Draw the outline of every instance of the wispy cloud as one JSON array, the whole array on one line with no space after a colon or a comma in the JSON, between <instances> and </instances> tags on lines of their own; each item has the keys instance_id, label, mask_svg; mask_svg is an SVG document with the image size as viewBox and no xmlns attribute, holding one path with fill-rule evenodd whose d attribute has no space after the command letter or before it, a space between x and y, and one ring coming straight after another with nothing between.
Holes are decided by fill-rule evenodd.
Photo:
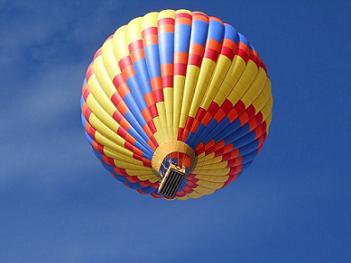
<instances>
[{"instance_id":1,"label":"wispy cloud","mask_svg":"<svg viewBox=\"0 0 351 263\"><path fill-rule=\"evenodd\" d=\"M119 13L119 2L111 1L100 3L89 3L65 1L53 5L43 1L19 2L5 1L0 6L0 14L6 23L0 23L1 37L0 48L1 52L0 69L4 72L0 100L2 106L0 110L1 126L1 134L0 141L2 145L0 157L5 161L0 167L0 180L8 180L25 177L34 177L36 184L40 181L48 183L63 182L65 178L79 178L79 171L85 163L85 158L93 157L91 151L87 152L88 145L85 140L80 124L80 110L79 105L81 86L84 77L85 69L94 51L99 45L96 40L107 36L113 30L106 25L111 21L105 16L114 12ZM74 177L67 173L66 167L70 167L70 173L78 172ZM87 155L81 154L82 148ZM79 8L79 16L75 15Z\"/></svg>"}]
</instances>

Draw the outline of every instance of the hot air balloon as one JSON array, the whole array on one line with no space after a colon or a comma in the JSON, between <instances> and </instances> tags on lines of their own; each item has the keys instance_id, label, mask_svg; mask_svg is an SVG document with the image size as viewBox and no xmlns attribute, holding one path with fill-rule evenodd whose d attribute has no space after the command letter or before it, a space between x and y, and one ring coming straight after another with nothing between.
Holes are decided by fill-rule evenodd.
<instances>
[{"instance_id":1,"label":"hot air balloon","mask_svg":"<svg viewBox=\"0 0 351 263\"><path fill-rule=\"evenodd\" d=\"M232 26L213 16L209 16L204 13L185 10L164 10L160 12L152 12L132 20L127 24L117 29L96 52L86 72L81 99L82 122L88 139L96 155L117 180L140 193L157 198L184 200L209 195L231 183L249 166L260 151L267 136L272 116L272 105L271 82L265 66L254 48L245 37Z\"/></svg>"}]
</instances>

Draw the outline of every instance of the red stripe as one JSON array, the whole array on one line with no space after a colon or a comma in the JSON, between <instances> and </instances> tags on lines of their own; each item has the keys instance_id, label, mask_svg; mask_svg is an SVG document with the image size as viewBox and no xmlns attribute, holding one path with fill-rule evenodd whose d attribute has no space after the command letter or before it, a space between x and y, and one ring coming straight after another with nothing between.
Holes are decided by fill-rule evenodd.
<instances>
[{"instance_id":1,"label":"red stripe","mask_svg":"<svg viewBox=\"0 0 351 263\"><path fill-rule=\"evenodd\" d=\"M153 95L155 99L155 103L161 102L164 101L164 98L162 89L158 89L153 91Z\"/></svg>"},{"instance_id":2,"label":"red stripe","mask_svg":"<svg viewBox=\"0 0 351 263\"><path fill-rule=\"evenodd\" d=\"M180 75L185 76L186 74L187 68L187 64L180 63L176 63L175 65L174 63L174 75Z\"/></svg>"},{"instance_id":3,"label":"red stripe","mask_svg":"<svg viewBox=\"0 0 351 263\"><path fill-rule=\"evenodd\" d=\"M140 38L139 40L136 40L130 43L128 46L129 51L132 52L139 49L143 49L143 42Z\"/></svg>"},{"instance_id":4,"label":"red stripe","mask_svg":"<svg viewBox=\"0 0 351 263\"><path fill-rule=\"evenodd\" d=\"M194 54L190 54L189 56L189 60L188 64L190 65L194 65L198 67L202 66L201 65L202 60L202 56Z\"/></svg>"},{"instance_id":5,"label":"red stripe","mask_svg":"<svg viewBox=\"0 0 351 263\"><path fill-rule=\"evenodd\" d=\"M117 110L115 110L114 114L113 112L113 117L116 121L117 122L119 123L122 119L123 117L121 113Z\"/></svg>"},{"instance_id":6,"label":"red stripe","mask_svg":"<svg viewBox=\"0 0 351 263\"><path fill-rule=\"evenodd\" d=\"M124 58L120 59L118 64L120 68L121 72L122 71L127 67L131 65L132 65L132 61L130 57L129 56L125 56L127 57L122 57Z\"/></svg>"},{"instance_id":7,"label":"red stripe","mask_svg":"<svg viewBox=\"0 0 351 263\"><path fill-rule=\"evenodd\" d=\"M121 74L117 74L119 75L116 75L113 79L114 86L117 88L123 84L125 83Z\"/></svg>"},{"instance_id":8,"label":"red stripe","mask_svg":"<svg viewBox=\"0 0 351 263\"><path fill-rule=\"evenodd\" d=\"M200 21L207 22L208 24L209 18L205 13L196 11L197 12L193 12L193 16L194 20L202 20Z\"/></svg>"},{"instance_id":9,"label":"red stripe","mask_svg":"<svg viewBox=\"0 0 351 263\"><path fill-rule=\"evenodd\" d=\"M160 26L168 24L170 24L174 25L175 21L173 18L166 17L168 18L165 18L158 20L158 25Z\"/></svg>"},{"instance_id":10,"label":"red stripe","mask_svg":"<svg viewBox=\"0 0 351 263\"><path fill-rule=\"evenodd\" d=\"M95 53L93 59L94 60L99 56L100 56L102 52L101 48L99 48Z\"/></svg>"},{"instance_id":11,"label":"red stripe","mask_svg":"<svg viewBox=\"0 0 351 263\"><path fill-rule=\"evenodd\" d=\"M158 28L156 27L151 27L144 29L142 32L142 37L144 38L151 35L157 35L158 33Z\"/></svg>"},{"instance_id":12,"label":"red stripe","mask_svg":"<svg viewBox=\"0 0 351 263\"><path fill-rule=\"evenodd\" d=\"M212 101L209 107L208 112L213 116L215 115L219 108L218 104L216 102Z\"/></svg>"},{"instance_id":13,"label":"red stripe","mask_svg":"<svg viewBox=\"0 0 351 263\"><path fill-rule=\"evenodd\" d=\"M238 54L245 62L247 62L249 58L249 54L244 50L243 49L239 49Z\"/></svg>"},{"instance_id":14,"label":"red stripe","mask_svg":"<svg viewBox=\"0 0 351 263\"><path fill-rule=\"evenodd\" d=\"M158 113L157 108L155 104L148 106L148 108L151 114L152 118L154 118L158 116Z\"/></svg>"},{"instance_id":15,"label":"red stripe","mask_svg":"<svg viewBox=\"0 0 351 263\"><path fill-rule=\"evenodd\" d=\"M117 107L122 100L123 102L123 100L118 92L116 92L112 95L111 99L112 103Z\"/></svg>"},{"instance_id":16,"label":"red stripe","mask_svg":"<svg viewBox=\"0 0 351 263\"><path fill-rule=\"evenodd\" d=\"M234 56L234 54L235 54L233 50L227 47L223 46L221 52L221 54L225 56L229 59L232 60Z\"/></svg>"},{"instance_id":17,"label":"red stripe","mask_svg":"<svg viewBox=\"0 0 351 263\"><path fill-rule=\"evenodd\" d=\"M176 18L185 18L192 19L192 15L191 15L188 13L178 13L177 15L176 13Z\"/></svg>"},{"instance_id":18,"label":"red stripe","mask_svg":"<svg viewBox=\"0 0 351 263\"><path fill-rule=\"evenodd\" d=\"M86 74L86 81L88 82L89 79L93 73L92 66L91 65L93 64L90 64L87 69Z\"/></svg>"},{"instance_id":19,"label":"red stripe","mask_svg":"<svg viewBox=\"0 0 351 263\"><path fill-rule=\"evenodd\" d=\"M96 140L93 140L92 145L93 149L98 152L102 154L103 154L103 146L95 141Z\"/></svg>"},{"instance_id":20,"label":"red stripe","mask_svg":"<svg viewBox=\"0 0 351 263\"><path fill-rule=\"evenodd\" d=\"M173 75L168 75L170 76L164 76L160 77L162 78L162 80L163 87L173 87Z\"/></svg>"},{"instance_id":21,"label":"red stripe","mask_svg":"<svg viewBox=\"0 0 351 263\"><path fill-rule=\"evenodd\" d=\"M219 55L217 51L210 48L208 48L205 50L205 54L204 57L210 59L215 62L216 62L218 58L218 54Z\"/></svg>"},{"instance_id":22,"label":"red stripe","mask_svg":"<svg viewBox=\"0 0 351 263\"><path fill-rule=\"evenodd\" d=\"M92 113L87 104L84 103L82 107L82 112L86 120L88 121L91 114Z\"/></svg>"},{"instance_id":23,"label":"red stripe","mask_svg":"<svg viewBox=\"0 0 351 263\"><path fill-rule=\"evenodd\" d=\"M87 85L85 85L82 90L82 94L85 101L86 101L90 93L89 86Z\"/></svg>"},{"instance_id":24,"label":"red stripe","mask_svg":"<svg viewBox=\"0 0 351 263\"><path fill-rule=\"evenodd\" d=\"M87 133L93 138L95 138L95 136L96 130L92 127L88 121L87 120L86 129Z\"/></svg>"},{"instance_id":25,"label":"red stripe","mask_svg":"<svg viewBox=\"0 0 351 263\"><path fill-rule=\"evenodd\" d=\"M183 134L184 130L184 128L179 128L178 131L178 135L177 139L181 141L182 141Z\"/></svg>"}]
</instances>

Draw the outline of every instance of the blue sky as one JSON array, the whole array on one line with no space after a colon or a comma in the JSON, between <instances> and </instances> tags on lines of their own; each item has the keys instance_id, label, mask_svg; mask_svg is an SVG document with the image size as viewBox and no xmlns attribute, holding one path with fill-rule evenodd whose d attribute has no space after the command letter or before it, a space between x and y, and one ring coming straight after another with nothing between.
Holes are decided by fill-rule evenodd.
<instances>
[{"instance_id":1,"label":"blue sky","mask_svg":"<svg viewBox=\"0 0 351 263\"><path fill-rule=\"evenodd\" d=\"M127 262L351 262L351 179L349 165L351 159L350 148L351 118L350 114L351 8L350 1L135 1L55 1L0 1L0 69L1 75L0 108L0 262L56 263ZM233 184L211 196L184 202L167 202L144 197L124 187L110 176L94 156L83 134L80 122L79 100L84 72L94 52L111 32L134 17L165 8L200 10L219 17L233 25L250 39L266 63L272 80L275 103L271 132L262 152L251 167Z\"/></svg>"}]
</instances>

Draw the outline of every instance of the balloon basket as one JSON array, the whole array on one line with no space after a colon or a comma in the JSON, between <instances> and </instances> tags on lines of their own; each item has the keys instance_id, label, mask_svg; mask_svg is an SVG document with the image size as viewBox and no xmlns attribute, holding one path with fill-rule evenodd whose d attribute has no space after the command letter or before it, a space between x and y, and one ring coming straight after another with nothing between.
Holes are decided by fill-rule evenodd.
<instances>
[{"instance_id":1,"label":"balloon basket","mask_svg":"<svg viewBox=\"0 0 351 263\"><path fill-rule=\"evenodd\" d=\"M158 192L167 199L174 199L179 188L182 182L185 178L185 169L181 168L176 165L172 163L171 163L167 170L166 171L163 175L163 177L161 173L162 179L162 180L158 189Z\"/></svg>"}]
</instances>

